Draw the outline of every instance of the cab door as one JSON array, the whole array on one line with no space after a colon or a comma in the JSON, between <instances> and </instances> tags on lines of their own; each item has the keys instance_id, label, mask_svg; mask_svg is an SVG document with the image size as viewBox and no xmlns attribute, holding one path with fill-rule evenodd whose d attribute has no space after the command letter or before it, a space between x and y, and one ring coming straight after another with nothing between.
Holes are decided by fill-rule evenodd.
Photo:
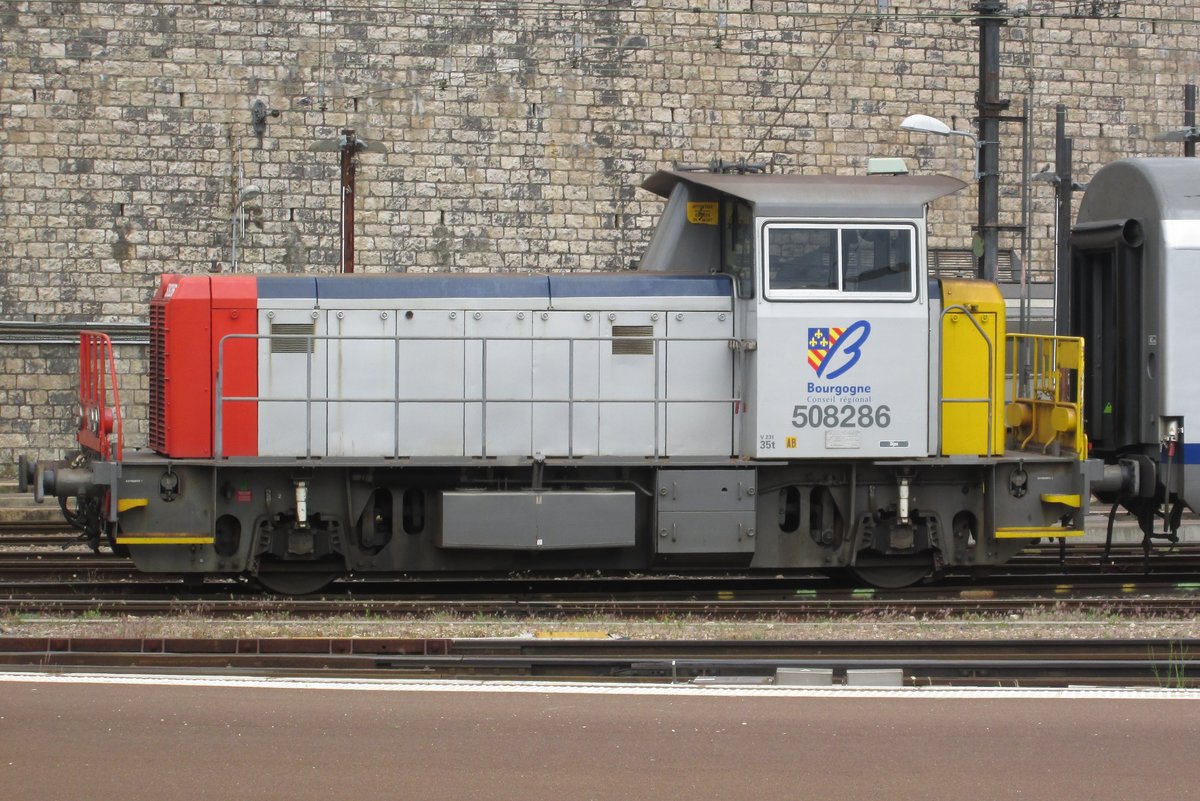
<instances>
[{"instance_id":1,"label":"cab door","mask_svg":"<svg viewBox=\"0 0 1200 801\"><path fill-rule=\"evenodd\" d=\"M911 457L928 455L929 378L927 289L918 269L919 221L804 221L767 219L757 225L760 292L756 300L757 338L754 403L755 456L762 459Z\"/></svg>"}]
</instances>

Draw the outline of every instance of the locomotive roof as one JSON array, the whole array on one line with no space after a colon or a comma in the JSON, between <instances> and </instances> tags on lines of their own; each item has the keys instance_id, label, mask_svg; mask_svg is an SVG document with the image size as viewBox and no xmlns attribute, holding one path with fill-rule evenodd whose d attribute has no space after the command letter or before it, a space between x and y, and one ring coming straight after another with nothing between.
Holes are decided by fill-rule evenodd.
<instances>
[{"instance_id":1,"label":"locomotive roof","mask_svg":"<svg viewBox=\"0 0 1200 801\"><path fill-rule=\"evenodd\" d=\"M947 176L879 175L864 176L782 174L731 174L662 170L647 178L642 187L663 197L669 197L678 184L686 183L743 199L754 204L760 214L784 213L796 215L855 217L923 217L926 204L938 198L956 192L968 185L964 181Z\"/></svg>"}]
</instances>

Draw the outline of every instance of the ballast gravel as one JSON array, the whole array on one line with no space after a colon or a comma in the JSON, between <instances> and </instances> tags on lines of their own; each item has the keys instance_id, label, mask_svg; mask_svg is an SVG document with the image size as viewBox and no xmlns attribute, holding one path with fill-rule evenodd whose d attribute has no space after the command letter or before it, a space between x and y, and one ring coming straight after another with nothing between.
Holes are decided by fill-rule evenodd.
<instances>
[{"instance_id":1,"label":"ballast gravel","mask_svg":"<svg viewBox=\"0 0 1200 801\"><path fill-rule=\"evenodd\" d=\"M524 617L518 619L437 616L293 618L256 615L245 619L211 618L195 615L140 617L94 615L55 616L10 614L0 616L0 637L203 638L331 637L410 638L526 638L547 637L652 640L839 640L1118 639L1181 640L1200 639L1200 620L1056 612L1048 610L1027 613L935 619L888 615L796 620L782 618L732 621L688 616L637 619L599 616L586 618Z\"/></svg>"}]
</instances>

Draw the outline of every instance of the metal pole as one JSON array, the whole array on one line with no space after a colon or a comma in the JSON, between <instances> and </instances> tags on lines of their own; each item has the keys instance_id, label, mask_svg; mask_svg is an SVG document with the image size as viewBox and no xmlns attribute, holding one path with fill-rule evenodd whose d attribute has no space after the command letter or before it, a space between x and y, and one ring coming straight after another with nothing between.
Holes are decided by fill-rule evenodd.
<instances>
[{"instance_id":1,"label":"metal pole","mask_svg":"<svg viewBox=\"0 0 1200 801\"><path fill-rule=\"evenodd\" d=\"M977 276L995 282L997 273L998 248L999 192L999 129L1001 112L1008 107L1008 102L999 99L1000 55L1000 28L1008 22L1002 15L1005 4L1000 0L981 0L974 7L978 14L975 23L980 28L980 80L976 106L979 113L979 138L980 158L978 230L982 248L978 255Z\"/></svg>"},{"instance_id":2,"label":"metal pole","mask_svg":"<svg viewBox=\"0 0 1200 801\"><path fill-rule=\"evenodd\" d=\"M238 212L241 207L240 201L235 200L235 207L231 217L231 240L232 244L231 253L231 271L236 272L238 264Z\"/></svg>"},{"instance_id":3,"label":"metal pole","mask_svg":"<svg viewBox=\"0 0 1200 801\"><path fill-rule=\"evenodd\" d=\"M354 206L355 156L357 148L357 140L353 129L344 129L341 150L341 221L342 273L354 273Z\"/></svg>"},{"instance_id":4,"label":"metal pole","mask_svg":"<svg viewBox=\"0 0 1200 801\"><path fill-rule=\"evenodd\" d=\"M1029 334L1029 322L1030 304L1028 280L1028 271L1031 257L1030 246L1029 218L1031 210L1031 184L1032 162L1030 111L1030 101L1028 93L1023 99L1022 108L1022 137L1021 240L1019 278L1020 284L1020 333Z\"/></svg>"},{"instance_id":5,"label":"metal pole","mask_svg":"<svg viewBox=\"0 0 1200 801\"><path fill-rule=\"evenodd\" d=\"M1055 183L1057 206L1056 230L1055 283L1055 334L1068 335L1070 328L1070 301L1071 297L1070 248L1069 244L1072 225L1073 195L1073 142L1065 133L1066 105L1059 103L1056 108L1056 125L1055 144L1056 148Z\"/></svg>"},{"instance_id":6,"label":"metal pole","mask_svg":"<svg viewBox=\"0 0 1200 801\"><path fill-rule=\"evenodd\" d=\"M1188 128L1194 128L1196 124L1196 86L1193 84L1186 84L1185 89L1184 100L1185 104L1184 121L1184 126ZM1195 157L1195 152L1196 142L1190 137L1184 141L1183 149L1183 153L1185 157Z\"/></svg>"}]
</instances>

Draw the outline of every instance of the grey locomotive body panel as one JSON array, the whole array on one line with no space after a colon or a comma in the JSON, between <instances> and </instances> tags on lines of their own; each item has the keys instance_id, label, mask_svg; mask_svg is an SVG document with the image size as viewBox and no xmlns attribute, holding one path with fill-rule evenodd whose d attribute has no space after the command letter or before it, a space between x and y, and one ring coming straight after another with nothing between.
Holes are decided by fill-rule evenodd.
<instances>
[{"instance_id":1,"label":"grey locomotive body panel","mask_svg":"<svg viewBox=\"0 0 1200 801\"><path fill-rule=\"evenodd\" d=\"M259 453L270 456L407 458L411 457L664 456L728 457L732 450L734 402L733 354L729 346L734 330L730 281L722 276L371 276L350 284L314 278L308 285L290 281L271 293L269 279L260 279L260 332L309 332L310 340L266 336L259 343L260 428Z\"/></svg>"}]
</instances>

